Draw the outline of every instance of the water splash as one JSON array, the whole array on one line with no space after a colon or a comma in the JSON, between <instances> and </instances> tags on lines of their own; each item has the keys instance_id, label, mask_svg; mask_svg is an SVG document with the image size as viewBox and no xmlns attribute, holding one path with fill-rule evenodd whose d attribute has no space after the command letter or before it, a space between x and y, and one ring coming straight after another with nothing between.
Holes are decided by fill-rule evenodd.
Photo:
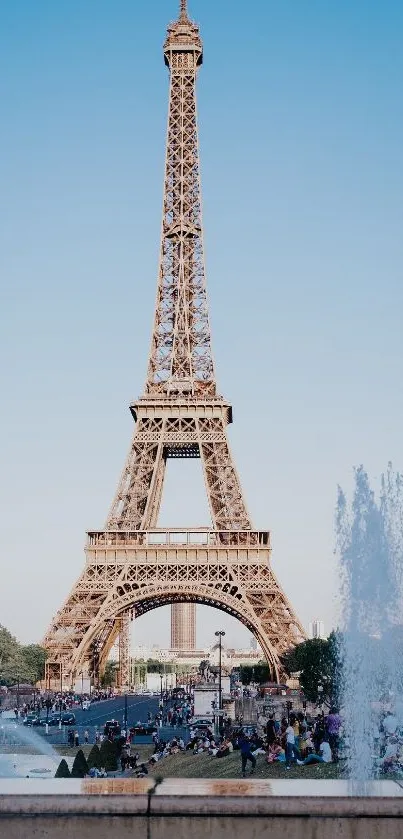
<instances>
[{"instance_id":1,"label":"water splash","mask_svg":"<svg viewBox=\"0 0 403 839\"><path fill-rule=\"evenodd\" d=\"M339 487L336 516L337 545L340 558L344 620L343 632L343 679L342 690L349 777L361 784L377 776L381 762L378 748L380 711L392 706L399 723L403 724L403 696L401 680L402 638L398 628L401 622L403 550L403 484L400 474L395 476L390 463L386 475L382 477L380 498L377 502L364 468L360 467L355 470L355 489L352 504L348 505L345 495Z\"/></svg>"},{"instance_id":2,"label":"water splash","mask_svg":"<svg viewBox=\"0 0 403 839\"><path fill-rule=\"evenodd\" d=\"M28 754L38 756L39 761L38 766L40 765L40 756L45 756L50 758L56 769L61 757L48 742L30 728L16 723L11 720L1 720L0 727L0 777L18 777L21 775L21 767L25 766L27 755L22 752L23 747L28 750ZM22 775L26 775L25 769L22 769ZM55 774L53 770L51 777ZM35 773L35 767L32 771Z\"/></svg>"}]
</instances>

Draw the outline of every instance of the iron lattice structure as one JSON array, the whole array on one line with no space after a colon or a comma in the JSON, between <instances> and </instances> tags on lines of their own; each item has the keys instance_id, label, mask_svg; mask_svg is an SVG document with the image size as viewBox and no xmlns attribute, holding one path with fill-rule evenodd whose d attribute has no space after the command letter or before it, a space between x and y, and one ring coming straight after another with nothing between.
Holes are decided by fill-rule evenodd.
<instances>
[{"instance_id":1,"label":"iron lattice structure","mask_svg":"<svg viewBox=\"0 0 403 839\"><path fill-rule=\"evenodd\" d=\"M276 676L280 671L280 655L306 635L270 567L270 534L253 530L225 432L232 419L232 408L217 392L206 294L195 80L204 55L198 27L188 18L186 2L182 0L179 19L169 26L163 54L170 73L170 85L161 248L156 304L145 392L130 408L136 423L132 443L104 531L89 534L86 551L87 559L84 571L52 623L44 641L49 653L49 669L60 667L71 680L84 667L101 669L130 609L138 616L161 605L200 602L219 607L238 618L255 634ZM157 524L167 459L201 457L213 526L213 530L158 531ZM121 651L121 685L129 682L128 655Z\"/></svg>"}]
</instances>

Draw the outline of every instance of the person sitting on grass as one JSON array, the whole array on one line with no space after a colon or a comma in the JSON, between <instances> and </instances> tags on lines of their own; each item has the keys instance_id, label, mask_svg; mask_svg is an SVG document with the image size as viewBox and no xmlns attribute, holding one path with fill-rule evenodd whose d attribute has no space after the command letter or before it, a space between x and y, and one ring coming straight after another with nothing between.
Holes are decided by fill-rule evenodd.
<instances>
[{"instance_id":1,"label":"person sitting on grass","mask_svg":"<svg viewBox=\"0 0 403 839\"><path fill-rule=\"evenodd\" d=\"M201 740L199 738L195 743L193 750L193 754L199 754L203 752L203 744Z\"/></svg>"},{"instance_id":2,"label":"person sitting on grass","mask_svg":"<svg viewBox=\"0 0 403 839\"><path fill-rule=\"evenodd\" d=\"M319 754L315 753L311 753L303 760L297 760L297 765L309 765L315 763L328 763L332 762L332 754L329 743L325 738L320 745Z\"/></svg>"},{"instance_id":3,"label":"person sitting on grass","mask_svg":"<svg viewBox=\"0 0 403 839\"><path fill-rule=\"evenodd\" d=\"M228 738L224 738L220 746L217 751L216 756L216 757L220 758L228 756L233 750L233 746L231 740Z\"/></svg>"},{"instance_id":4,"label":"person sitting on grass","mask_svg":"<svg viewBox=\"0 0 403 839\"><path fill-rule=\"evenodd\" d=\"M266 754L266 762L270 764L279 759L280 754L285 754L277 737L274 742L271 742L268 746Z\"/></svg>"}]
</instances>

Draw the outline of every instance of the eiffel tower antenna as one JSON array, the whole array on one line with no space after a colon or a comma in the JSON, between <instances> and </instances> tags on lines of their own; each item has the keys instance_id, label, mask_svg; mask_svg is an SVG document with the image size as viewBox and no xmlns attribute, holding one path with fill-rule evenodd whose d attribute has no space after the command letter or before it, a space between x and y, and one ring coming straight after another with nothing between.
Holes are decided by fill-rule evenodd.
<instances>
[{"instance_id":1,"label":"eiffel tower antenna","mask_svg":"<svg viewBox=\"0 0 403 839\"><path fill-rule=\"evenodd\" d=\"M50 626L43 645L48 649L47 680L67 678L72 685L78 673L89 672L96 682L112 647L119 639L120 687L126 688L130 682L129 637L130 620L163 605L173 605L171 647L194 647L195 603L203 603L220 609L239 619L257 638L277 681L281 672L281 654L306 636L270 566L270 532L254 530L228 443L227 427L232 421L232 407L217 391L206 292L196 98L196 78L203 59L203 47L198 27L188 19L186 0L181 0L179 20L169 25L164 47L164 59L170 74L169 112L165 168L163 213L156 306L144 393L130 408L136 424L126 463L103 531L88 532L85 568ZM166 467L169 458L201 458L212 524L205 528L158 529L157 524ZM252 404L253 434L259 433L259 417Z\"/></svg>"}]
</instances>

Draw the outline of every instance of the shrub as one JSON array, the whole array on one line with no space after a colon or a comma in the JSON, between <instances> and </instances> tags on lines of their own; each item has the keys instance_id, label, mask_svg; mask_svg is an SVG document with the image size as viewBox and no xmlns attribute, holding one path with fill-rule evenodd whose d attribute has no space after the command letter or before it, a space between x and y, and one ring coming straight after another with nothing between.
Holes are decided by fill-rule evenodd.
<instances>
[{"instance_id":1,"label":"shrub","mask_svg":"<svg viewBox=\"0 0 403 839\"><path fill-rule=\"evenodd\" d=\"M101 760L100 749L96 743L92 748L89 754L87 761L89 769L94 768L100 769L102 765Z\"/></svg>"},{"instance_id":2,"label":"shrub","mask_svg":"<svg viewBox=\"0 0 403 839\"><path fill-rule=\"evenodd\" d=\"M117 762L117 755L116 746L112 742L107 739L104 739L101 745L100 754L101 767L105 768L107 772L110 771L116 771L118 767Z\"/></svg>"},{"instance_id":3,"label":"shrub","mask_svg":"<svg viewBox=\"0 0 403 839\"><path fill-rule=\"evenodd\" d=\"M89 770L87 761L81 748L77 753L74 761L72 769L71 776L75 778L83 778L87 775Z\"/></svg>"},{"instance_id":4,"label":"shrub","mask_svg":"<svg viewBox=\"0 0 403 839\"><path fill-rule=\"evenodd\" d=\"M67 763L65 759L62 759L60 762L55 774L55 778L70 778L71 776L69 768Z\"/></svg>"}]
</instances>

